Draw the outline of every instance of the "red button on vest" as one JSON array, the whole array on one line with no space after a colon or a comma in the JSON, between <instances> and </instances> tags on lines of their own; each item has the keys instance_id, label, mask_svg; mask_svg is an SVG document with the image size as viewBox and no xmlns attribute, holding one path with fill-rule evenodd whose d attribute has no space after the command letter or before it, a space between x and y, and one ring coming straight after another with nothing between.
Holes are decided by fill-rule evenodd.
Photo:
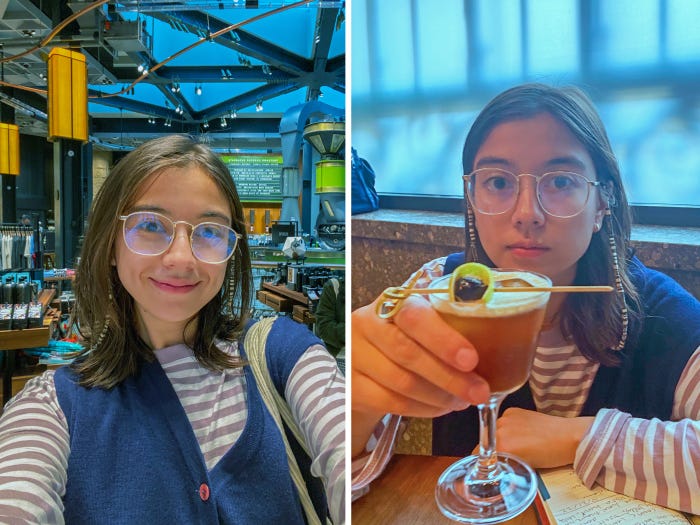
<instances>
[{"instance_id":1,"label":"red button on vest","mask_svg":"<svg viewBox=\"0 0 700 525\"><path fill-rule=\"evenodd\" d=\"M202 483L199 488L199 494L202 501L206 501L209 499L210 491L208 485L204 483Z\"/></svg>"}]
</instances>

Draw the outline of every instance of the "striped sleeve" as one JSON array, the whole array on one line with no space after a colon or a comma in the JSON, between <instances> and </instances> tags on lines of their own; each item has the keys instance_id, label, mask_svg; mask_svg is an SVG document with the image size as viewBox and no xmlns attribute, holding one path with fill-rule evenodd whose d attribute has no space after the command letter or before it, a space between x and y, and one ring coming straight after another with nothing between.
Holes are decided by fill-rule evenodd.
<instances>
[{"instance_id":1,"label":"striped sleeve","mask_svg":"<svg viewBox=\"0 0 700 525\"><path fill-rule=\"evenodd\" d=\"M352 461L352 495L353 501L366 494L369 490L369 484L382 473L393 454L394 446L397 434L403 431L401 416L387 414L377 425L365 449L365 453Z\"/></svg>"},{"instance_id":2,"label":"striped sleeve","mask_svg":"<svg viewBox=\"0 0 700 525\"><path fill-rule=\"evenodd\" d=\"M343 523L345 510L345 379L337 367L335 359L321 345L313 345L301 356L291 372L285 390L285 395L293 415L309 445L312 457L311 473L324 481L331 517L334 523Z\"/></svg>"},{"instance_id":3,"label":"striped sleeve","mask_svg":"<svg viewBox=\"0 0 700 525\"><path fill-rule=\"evenodd\" d=\"M365 453L352 461L352 496L353 500L359 499L369 491L370 483L381 475L392 456L396 438L404 429L401 424L402 418L397 415L387 414L377 425L365 448ZM428 262L415 272L402 285L417 288L426 288L435 279L443 276L446 257L441 257Z\"/></svg>"},{"instance_id":4,"label":"striped sleeve","mask_svg":"<svg viewBox=\"0 0 700 525\"><path fill-rule=\"evenodd\" d=\"M418 288L427 288L433 280L443 276L444 271L444 267L446 260L445 256L426 263L409 278L403 285L406 286L413 281L413 287Z\"/></svg>"},{"instance_id":5,"label":"striped sleeve","mask_svg":"<svg viewBox=\"0 0 700 525\"><path fill-rule=\"evenodd\" d=\"M42 375L30 380L22 391L7 403L0 421L0 523L64 524L62 497L65 492L69 444L67 423L57 400L53 379L53 371L47 371Z\"/></svg>"},{"instance_id":6,"label":"striped sleeve","mask_svg":"<svg viewBox=\"0 0 700 525\"><path fill-rule=\"evenodd\" d=\"M606 488L629 496L693 514L700 514L700 449L700 346L691 357L676 387L671 421L649 420L634 418L628 414L613 409L604 409L599 412L592 426L577 450L574 468L584 483L590 487L596 482Z\"/></svg>"}]
</instances>

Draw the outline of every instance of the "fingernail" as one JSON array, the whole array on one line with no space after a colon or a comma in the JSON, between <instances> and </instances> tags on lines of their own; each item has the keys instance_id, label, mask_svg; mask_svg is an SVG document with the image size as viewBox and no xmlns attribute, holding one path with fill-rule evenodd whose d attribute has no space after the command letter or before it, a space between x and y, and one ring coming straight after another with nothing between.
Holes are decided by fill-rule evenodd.
<instances>
[{"instance_id":1,"label":"fingernail","mask_svg":"<svg viewBox=\"0 0 700 525\"><path fill-rule=\"evenodd\" d=\"M477 361L476 356L474 351L470 349L462 349L457 352L456 357L456 362L460 368L466 371L472 370L476 365Z\"/></svg>"}]
</instances>

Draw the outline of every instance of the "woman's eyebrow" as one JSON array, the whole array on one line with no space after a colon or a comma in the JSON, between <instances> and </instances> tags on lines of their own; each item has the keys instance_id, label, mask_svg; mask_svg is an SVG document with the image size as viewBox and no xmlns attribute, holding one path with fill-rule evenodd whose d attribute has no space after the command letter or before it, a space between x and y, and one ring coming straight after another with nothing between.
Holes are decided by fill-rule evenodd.
<instances>
[{"instance_id":1,"label":"woman's eyebrow","mask_svg":"<svg viewBox=\"0 0 700 525\"><path fill-rule=\"evenodd\" d=\"M223 213L215 211L208 211L200 215L201 218L219 218L224 221L228 223L232 223L232 219L230 217Z\"/></svg>"},{"instance_id":2,"label":"woman's eyebrow","mask_svg":"<svg viewBox=\"0 0 700 525\"><path fill-rule=\"evenodd\" d=\"M128 208L130 213L144 211L160 213L167 216L167 211L163 208L157 206L146 204L136 205Z\"/></svg>"},{"instance_id":3,"label":"woman's eyebrow","mask_svg":"<svg viewBox=\"0 0 700 525\"><path fill-rule=\"evenodd\" d=\"M546 169L551 169L557 167L564 167L582 170L582 171L586 169L586 165L582 160L575 156L566 155L566 156L555 157L548 160L541 166ZM492 167L493 166L509 168L513 165L509 160L501 157L493 156L486 156L479 159L475 165L475 169L486 166Z\"/></svg>"},{"instance_id":4,"label":"woman's eyebrow","mask_svg":"<svg viewBox=\"0 0 700 525\"><path fill-rule=\"evenodd\" d=\"M497 166L508 167L512 165L507 159L499 157L493 156L484 156L486 157L481 157L475 165L475 169L485 166Z\"/></svg>"},{"instance_id":5,"label":"woman's eyebrow","mask_svg":"<svg viewBox=\"0 0 700 525\"><path fill-rule=\"evenodd\" d=\"M159 213L173 220L172 214L167 210L159 206L144 204L131 207L129 213L142 212L142 211ZM199 215L199 218L204 219L218 218L229 224L232 222L230 217L223 213L216 211L205 211Z\"/></svg>"},{"instance_id":6,"label":"woman's eyebrow","mask_svg":"<svg viewBox=\"0 0 700 525\"><path fill-rule=\"evenodd\" d=\"M544 164L548 168L560 166L573 167L580 170L586 170L586 164L582 160L575 156L564 156L560 157L556 157L549 160Z\"/></svg>"}]
</instances>

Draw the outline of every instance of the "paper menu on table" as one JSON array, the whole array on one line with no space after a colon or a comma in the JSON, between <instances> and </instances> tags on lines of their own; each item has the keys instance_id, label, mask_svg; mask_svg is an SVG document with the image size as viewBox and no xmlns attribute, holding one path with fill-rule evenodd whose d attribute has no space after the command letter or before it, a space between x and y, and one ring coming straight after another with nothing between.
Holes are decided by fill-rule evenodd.
<instances>
[{"instance_id":1,"label":"paper menu on table","mask_svg":"<svg viewBox=\"0 0 700 525\"><path fill-rule=\"evenodd\" d=\"M602 525L626 525L630 524L641 525L687 525L692 522L682 513L616 493L596 485L591 489L586 488L572 469L565 468L540 471L540 475L549 493L549 497L546 502L559 525L597 524Z\"/></svg>"}]
</instances>

